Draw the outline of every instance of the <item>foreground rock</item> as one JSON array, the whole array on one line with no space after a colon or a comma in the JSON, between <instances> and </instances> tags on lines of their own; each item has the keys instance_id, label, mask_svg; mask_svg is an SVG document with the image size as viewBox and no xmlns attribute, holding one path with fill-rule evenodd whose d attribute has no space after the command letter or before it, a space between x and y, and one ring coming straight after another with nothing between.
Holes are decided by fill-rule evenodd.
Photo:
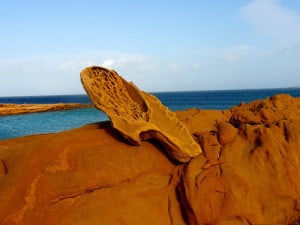
<instances>
[{"instance_id":1,"label":"foreground rock","mask_svg":"<svg viewBox=\"0 0 300 225\"><path fill-rule=\"evenodd\" d=\"M225 111L198 110L194 109L177 112L177 118L185 125L201 146L203 153L184 164L179 164L168 157L160 143L142 142L140 146L129 145L111 126L109 122L89 125L57 134L38 135L0 141L0 224L44 224L48 225L67 224L104 224L160 224L164 225L185 224L211 224L226 225L253 224L278 225L296 224L300 217L300 100L286 95L278 95L269 99L241 105Z\"/></svg>"},{"instance_id":2,"label":"foreground rock","mask_svg":"<svg viewBox=\"0 0 300 225\"><path fill-rule=\"evenodd\" d=\"M11 115L23 114L34 113L44 112L53 111L67 110L81 108L85 108L92 107L92 105L90 104L69 103L58 103L56 104L0 104L0 116Z\"/></svg>"},{"instance_id":3,"label":"foreground rock","mask_svg":"<svg viewBox=\"0 0 300 225\"><path fill-rule=\"evenodd\" d=\"M164 225L171 224L184 224L175 192L179 177L180 168L168 160L159 148L145 141L141 146L133 146L125 143L107 123L91 125L65 132L55 134L31 136L0 142L0 156L2 167L0 178L0 224L10 224L35 225L45 224L49 225L68 224L72 225L81 224L160 224ZM171 222L175 217L177 221Z\"/></svg>"}]
</instances>

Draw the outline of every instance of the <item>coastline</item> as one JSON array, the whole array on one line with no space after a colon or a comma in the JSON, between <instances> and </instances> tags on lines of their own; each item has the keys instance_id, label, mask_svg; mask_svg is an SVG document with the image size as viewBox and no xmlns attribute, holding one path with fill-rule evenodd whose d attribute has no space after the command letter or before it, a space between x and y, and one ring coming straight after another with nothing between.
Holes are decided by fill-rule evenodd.
<instances>
[{"instance_id":1,"label":"coastline","mask_svg":"<svg viewBox=\"0 0 300 225\"><path fill-rule=\"evenodd\" d=\"M85 108L90 108L94 106L91 104L71 103L65 103L45 104L15 104L3 103L5 104L0 104L0 116L17 115L21 114L36 113L55 111L67 110Z\"/></svg>"},{"instance_id":2,"label":"coastline","mask_svg":"<svg viewBox=\"0 0 300 225\"><path fill-rule=\"evenodd\" d=\"M298 224L300 216L299 206L300 186L299 153L300 133L300 99L285 95L278 95L270 98L232 107L230 110L211 110L191 109L176 112L176 116L186 127L204 151L185 163L174 162L167 154L167 148L154 141L144 141L139 145L130 145L109 122L93 123L69 130L55 133L33 135L0 141L0 216L2 224L41 224L46 220L48 225L61 224L108 224L119 224L119 220L126 224L155 224L172 225L175 220L177 225L196 224L217 224L221 225L244 224L244 221L251 221L251 224Z\"/></svg>"}]
</instances>

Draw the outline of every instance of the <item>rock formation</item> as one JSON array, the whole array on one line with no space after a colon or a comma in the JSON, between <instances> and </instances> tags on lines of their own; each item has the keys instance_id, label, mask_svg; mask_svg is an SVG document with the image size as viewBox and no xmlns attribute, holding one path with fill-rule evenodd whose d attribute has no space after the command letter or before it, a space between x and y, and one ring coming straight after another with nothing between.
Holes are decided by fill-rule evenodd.
<instances>
[{"instance_id":1,"label":"rock formation","mask_svg":"<svg viewBox=\"0 0 300 225\"><path fill-rule=\"evenodd\" d=\"M37 225L124 224L200 225L204 224L219 225L286 225L291 224L296 225L300 217L300 100L286 95L278 95L271 98L233 107L231 110L219 111L193 109L176 112L177 117L197 139L204 152L187 163L178 164L168 158L161 145L155 142L142 142L140 146L134 146L124 141L123 137L107 122L89 125L79 128L54 134L38 135L0 141L0 225Z\"/></svg>"},{"instance_id":2,"label":"rock formation","mask_svg":"<svg viewBox=\"0 0 300 225\"><path fill-rule=\"evenodd\" d=\"M201 118L206 112L194 112L191 118L184 113L181 119L191 120L187 126L197 134L204 153L194 158L185 166L183 180L179 186L182 203L187 211L189 224L220 224L224 225L255 224L294 224L300 217L300 99L294 99L287 95L277 95L264 101L258 100L248 105L244 104L233 107L230 111L223 114L217 113L214 117L216 123L210 126L206 125L206 132L203 128L198 131L198 126L205 117Z\"/></svg>"},{"instance_id":3,"label":"rock formation","mask_svg":"<svg viewBox=\"0 0 300 225\"><path fill-rule=\"evenodd\" d=\"M170 155L177 160L181 162L186 162L191 158L201 153L200 147L195 141L185 126L176 117L175 113L170 111L153 95L140 91L133 83L129 83L117 74L115 71L100 67L93 66L85 69L81 72L81 81L86 91L96 107L106 113L115 128L127 139L132 143L140 145L142 140L157 139L164 145Z\"/></svg>"},{"instance_id":4,"label":"rock formation","mask_svg":"<svg viewBox=\"0 0 300 225\"><path fill-rule=\"evenodd\" d=\"M176 187L180 178L180 168L168 160L156 145L145 141L139 146L133 146L125 142L107 122L89 125L80 128L55 134L37 135L8 140L0 141L0 225L7 225L59 225L63 225L129 224L155 224L160 225L176 224L180 225L185 224L181 216L180 206L176 196Z\"/></svg>"},{"instance_id":5,"label":"rock formation","mask_svg":"<svg viewBox=\"0 0 300 225\"><path fill-rule=\"evenodd\" d=\"M297 225L300 220L300 99L282 94L267 99L232 107L230 110L203 110L193 109L176 112L176 117L186 128L201 147L203 153L191 158L190 162L182 163L176 162L167 156L164 147L159 142L134 140L140 145L134 146L123 139L130 138L113 128L110 122L97 123L58 133L42 135L36 135L0 141L0 225L84 225L120 225L230 225ZM143 102L127 96L121 101ZM120 112L114 107L105 110L116 110L116 115ZM96 98L98 104L100 109L102 101ZM132 118L145 118L141 115ZM146 110L150 108L147 100ZM148 98L141 94L142 99ZM129 114L133 112L129 107Z\"/></svg>"},{"instance_id":6,"label":"rock formation","mask_svg":"<svg viewBox=\"0 0 300 225\"><path fill-rule=\"evenodd\" d=\"M70 103L57 103L53 104L0 104L0 116L13 115L21 114L36 113L52 111L68 110L80 108L85 108L92 107L92 105L90 104Z\"/></svg>"}]
</instances>

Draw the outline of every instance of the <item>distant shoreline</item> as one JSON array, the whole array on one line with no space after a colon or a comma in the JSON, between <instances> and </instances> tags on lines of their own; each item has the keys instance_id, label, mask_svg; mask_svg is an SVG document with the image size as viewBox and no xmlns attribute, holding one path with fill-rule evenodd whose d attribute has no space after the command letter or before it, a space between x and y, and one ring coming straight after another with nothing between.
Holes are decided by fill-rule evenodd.
<instances>
[{"instance_id":1,"label":"distant shoreline","mask_svg":"<svg viewBox=\"0 0 300 225\"><path fill-rule=\"evenodd\" d=\"M151 94L162 93L174 93L195 92L225 92L246 91L261 91L268 90L266 91L272 90L276 91L293 89L298 90L300 90L300 86L296 86L290 85L289 86L281 87L274 87L276 88L268 87L264 88L260 87L256 88L243 88L215 89L194 89L188 90L190 89L169 90L154 90L146 91ZM75 96L78 97L83 97L85 101L89 101L90 102L88 95L83 93L79 94L74 93L76 94L48 94L26 95L22 95L4 96L0 96L0 104L3 103L10 103L6 101L8 101L16 99L45 99L49 100L50 99L54 99L58 97L62 97L66 98ZM71 102L65 102L68 103L73 103ZM48 102L51 103L52 105L52 102Z\"/></svg>"},{"instance_id":2,"label":"distant shoreline","mask_svg":"<svg viewBox=\"0 0 300 225\"><path fill-rule=\"evenodd\" d=\"M37 113L55 111L67 110L85 108L90 108L94 106L91 104L71 103L64 103L44 104L15 104L3 103L5 104L0 104L0 116L17 115L22 114Z\"/></svg>"}]
</instances>

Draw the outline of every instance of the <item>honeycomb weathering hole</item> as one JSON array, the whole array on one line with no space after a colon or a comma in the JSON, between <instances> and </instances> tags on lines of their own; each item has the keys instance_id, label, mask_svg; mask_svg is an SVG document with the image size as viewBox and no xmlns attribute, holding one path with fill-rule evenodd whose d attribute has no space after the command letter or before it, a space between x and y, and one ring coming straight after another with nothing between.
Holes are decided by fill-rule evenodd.
<instances>
[{"instance_id":1,"label":"honeycomb weathering hole","mask_svg":"<svg viewBox=\"0 0 300 225\"><path fill-rule=\"evenodd\" d=\"M139 105L141 110L143 111L141 112L147 112L148 108L144 100L138 91L131 85L124 80L122 80L127 91L129 95L132 99L134 101Z\"/></svg>"}]
</instances>

